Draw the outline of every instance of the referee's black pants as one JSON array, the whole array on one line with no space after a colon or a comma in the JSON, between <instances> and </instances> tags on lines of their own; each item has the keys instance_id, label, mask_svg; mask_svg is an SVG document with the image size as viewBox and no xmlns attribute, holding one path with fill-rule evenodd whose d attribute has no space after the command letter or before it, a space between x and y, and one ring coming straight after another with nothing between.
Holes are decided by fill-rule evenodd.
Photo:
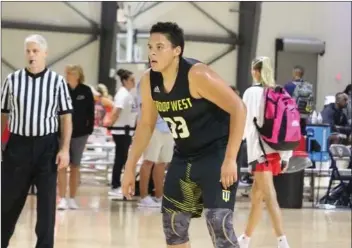
<instances>
[{"instance_id":1,"label":"referee's black pants","mask_svg":"<svg viewBox=\"0 0 352 248\"><path fill-rule=\"evenodd\" d=\"M113 138L115 143L115 154L114 165L112 175L112 189L116 189L120 187L121 187L121 181L120 181L122 169L126 162L130 145L131 143L131 137L129 134L125 134L117 135L113 134Z\"/></svg>"},{"instance_id":2,"label":"referee's black pants","mask_svg":"<svg viewBox=\"0 0 352 248\"><path fill-rule=\"evenodd\" d=\"M56 134L39 137L27 137L11 134L6 148L4 152L1 175L1 247L5 248L9 246L9 241L15 230L16 223L23 208L31 185L35 184L37 191L37 221L35 231L38 237L36 248L54 248L54 231L56 208L56 196L57 166L55 162L58 146L58 139Z\"/></svg>"}]
</instances>

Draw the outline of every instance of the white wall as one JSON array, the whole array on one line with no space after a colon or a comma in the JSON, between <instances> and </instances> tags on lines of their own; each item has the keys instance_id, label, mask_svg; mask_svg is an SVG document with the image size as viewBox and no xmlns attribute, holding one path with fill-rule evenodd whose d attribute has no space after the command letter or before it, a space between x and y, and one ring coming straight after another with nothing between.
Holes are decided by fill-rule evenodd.
<instances>
[{"instance_id":1,"label":"white wall","mask_svg":"<svg viewBox=\"0 0 352 248\"><path fill-rule=\"evenodd\" d=\"M2 53L2 57L16 68L21 68L25 66L24 51L24 41L25 37L31 34L36 33L43 35L47 40L49 48L48 51L48 65L52 61L64 54L69 50L91 39L89 34L76 34L53 32L39 32L35 30L26 30L2 29L1 37ZM24 22L49 24L65 26L70 25L84 27L89 27L89 23L70 8L64 2L4 2L2 5L2 20L20 21ZM83 48L72 53L64 59L49 67L61 74L64 74L64 69L67 64L79 64L83 67L87 84L96 85L98 78L99 48L99 40L91 43ZM100 15L101 3L97 2L72 2L71 4L95 22L100 22ZM13 71L2 63L2 67L1 80L3 81L8 74Z\"/></svg>"},{"instance_id":2,"label":"white wall","mask_svg":"<svg viewBox=\"0 0 352 248\"><path fill-rule=\"evenodd\" d=\"M151 10L139 15L134 21L135 28L141 30L149 30L153 24L159 21L165 21L176 22L182 28L186 34L193 34L226 37L229 35L224 30L220 28L188 2L163 2ZM223 25L237 34L238 26L238 14L229 12L229 8L237 8L238 3L234 2L196 2L196 4L211 15ZM204 62L210 61L210 60L228 49L230 45L199 42L186 41L185 47L184 56L194 58ZM236 84L237 51L236 49L210 66L226 81L232 85ZM147 40L141 40L137 43L144 49L143 54L143 59L147 59ZM137 65L127 67L138 75L140 74ZM138 9L138 2L125 2L125 4L129 4L133 9ZM127 68L125 64L117 66Z\"/></svg>"},{"instance_id":3,"label":"white wall","mask_svg":"<svg viewBox=\"0 0 352 248\"><path fill-rule=\"evenodd\" d=\"M274 59L275 53L275 39L282 37L293 37L316 38L326 42L326 54L318 59L318 72L317 107L321 108L323 104L323 100L326 95L334 94L344 89L348 83L351 83L351 2L262 2L262 8L261 19L258 37L257 55L269 56ZM335 78L337 74L341 74L341 81L337 82Z\"/></svg>"}]
</instances>

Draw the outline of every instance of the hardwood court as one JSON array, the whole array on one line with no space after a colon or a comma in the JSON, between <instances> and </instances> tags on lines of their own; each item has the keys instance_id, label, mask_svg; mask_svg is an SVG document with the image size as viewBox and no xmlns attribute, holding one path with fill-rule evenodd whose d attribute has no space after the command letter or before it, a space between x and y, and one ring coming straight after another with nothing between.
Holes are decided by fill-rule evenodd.
<instances>
[{"instance_id":1,"label":"hardwood court","mask_svg":"<svg viewBox=\"0 0 352 248\"><path fill-rule=\"evenodd\" d=\"M110 201L107 196L107 188L92 186L81 186L80 195L77 199L82 209L77 210L57 211L55 248L165 248L161 223L161 216L158 210L139 210L136 206L136 202ZM287 235L292 248L351 248L351 211L308 209L301 209L299 210L283 210L283 214ZM34 247L36 239L34 230L36 217L36 198L30 195L20 218L14 235L10 244L10 248L27 248ZM273 233L268 216L264 210L263 219L255 233L251 247L266 248L276 248L276 240ZM211 241L203 218L193 220L190 230L190 236L192 240L192 248L213 248ZM235 221L236 231L238 235L244 230L249 210L249 200L239 197L239 201L236 207Z\"/></svg>"}]
</instances>

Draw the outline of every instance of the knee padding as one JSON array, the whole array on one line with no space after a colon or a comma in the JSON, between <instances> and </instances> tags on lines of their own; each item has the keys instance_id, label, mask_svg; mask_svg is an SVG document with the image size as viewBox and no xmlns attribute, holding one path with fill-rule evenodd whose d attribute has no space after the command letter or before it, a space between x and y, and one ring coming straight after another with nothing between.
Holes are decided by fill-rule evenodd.
<instances>
[{"instance_id":1,"label":"knee padding","mask_svg":"<svg viewBox=\"0 0 352 248\"><path fill-rule=\"evenodd\" d=\"M185 243L189 241L188 230L191 218L192 215L188 213L163 213L163 226L164 232L166 239L167 245L177 245Z\"/></svg>"},{"instance_id":2,"label":"knee padding","mask_svg":"<svg viewBox=\"0 0 352 248\"><path fill-rule=\"evenodd\" d=\"M205 209L205 215L208 229L211 236L215 248L240 248L237 238L234 231L233 222L233 211L230 209Z\"/></svg>"}]
</instances>

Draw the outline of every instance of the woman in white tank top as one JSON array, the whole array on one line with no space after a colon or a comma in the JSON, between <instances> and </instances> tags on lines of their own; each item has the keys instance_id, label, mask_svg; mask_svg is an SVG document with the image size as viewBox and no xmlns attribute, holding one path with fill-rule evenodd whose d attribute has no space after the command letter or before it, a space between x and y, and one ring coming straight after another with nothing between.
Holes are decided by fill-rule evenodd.
<instances>
[{"instance_id":1,"label":"woman in white tank top","mask_svg":"<svg viewBox=\"0 0 352 248\"><path fill-rule=\"evenodd\" d=\"M245 233L239 237L240 248L248 248L251 236L255 228L262 216L262 202L265 202L274 227L275 233L278 239L278 248L289 248L289 246L283 230L281 212L277 201L275 188L273 182L273 176L282 173L282 161L287 161L293 152L283 152L275 151L263 142L262 143L266 154L267 164L265 161L264 155L259 142L260 137L253 120L256 118L259 126L262 126L264 117L264 88L269 87L275 87L274 74L268 57L259 57L252 62L252 74L254 81L254 86L247 89L244 94L243 100L247 108L247 113L244 137L247 141L248 146L247 153L249 166L252 166L252 171L254 175L254 183L252 188L251 209Z\"/></svg>"}]
</instances>

